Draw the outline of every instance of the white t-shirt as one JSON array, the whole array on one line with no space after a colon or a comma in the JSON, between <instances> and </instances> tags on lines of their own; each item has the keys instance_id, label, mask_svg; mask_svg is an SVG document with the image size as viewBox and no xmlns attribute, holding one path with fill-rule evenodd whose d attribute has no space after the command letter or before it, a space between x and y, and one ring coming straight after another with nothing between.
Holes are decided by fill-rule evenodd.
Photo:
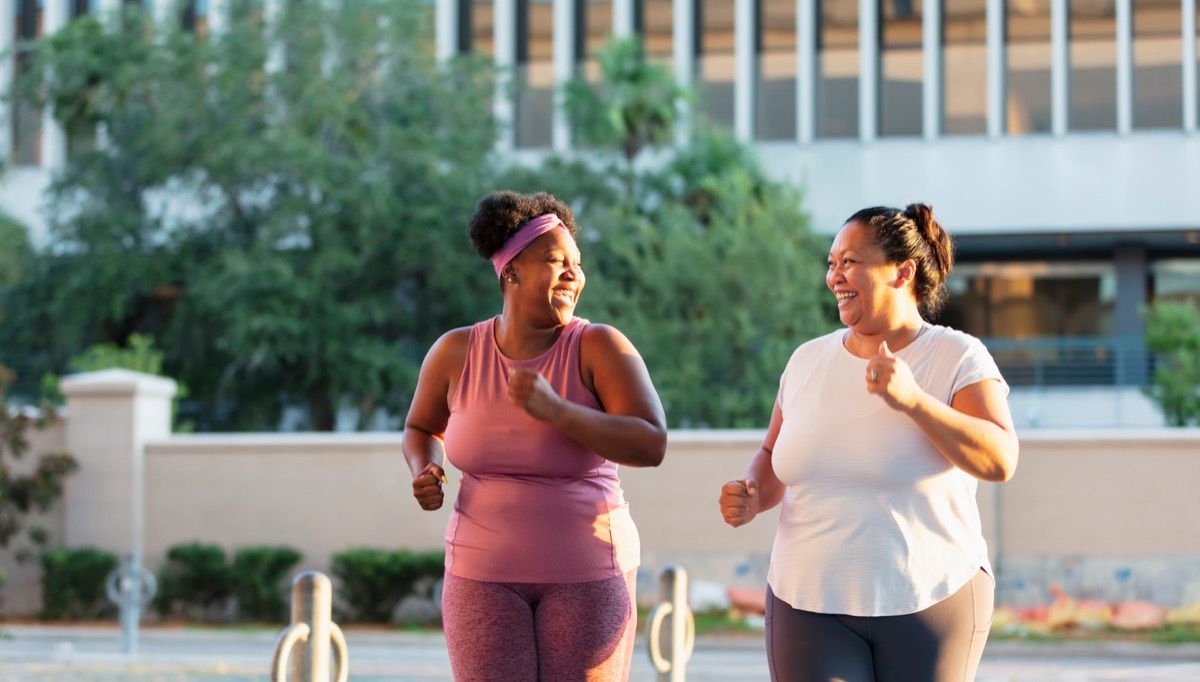
<instances>
[{"instance_id":1,"label":"white t-shirt","mask_svg":"<svg viewBox=\"0 0 1200 682\"><path fill-rule=\"evenodd\" d=\"M911 418L887 406L882 398L866 393L866 359L855 357L842 343L849 330L843 329L802 344L793 354L781 378L778 402L784 418L772 456L773 470L786 487L767 580L776 596L795 608L813 612L865 616L903 615L920 611L955 593L984 567L991 573L976 501L977 479L949 463L935 448ZM978 339L950 328L926 324L912 343L895 353L909 365L919 386L947 405L958 390L985 379L1003 380L993 359Z\"/></svg>"}]
</instances>

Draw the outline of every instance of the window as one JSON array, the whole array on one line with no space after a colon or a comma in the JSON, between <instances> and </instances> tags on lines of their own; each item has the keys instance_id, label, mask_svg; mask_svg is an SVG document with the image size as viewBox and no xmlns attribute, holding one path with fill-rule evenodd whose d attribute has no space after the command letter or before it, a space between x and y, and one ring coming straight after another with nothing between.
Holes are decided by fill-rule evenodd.
<instances>
[{"instance_id":1,"label":"window","mask_svg":"<svg viewBox=\"0 0 1200 682\"><path fill-rule=\"evenodd\" d=\"M699 108L706 120L729 129L734 125L734 81L736 69L735 62L734 3L729 0L696 0L695 6L698 43L697 47L699 84Z\"/></svg>"},{"instance_id":2,"label":"window","mask_svg":"<svg viewBox=\"0 0 1200 682\"><path fill-rule=\"evenodd\" d=\"M644 48L648 57L657 62L669 65L673 59L673 45L672 0L635 0L636 24L643 41Z\"/></svg>"},{"instance_id":3,"label":"window","mask_svg":"<svg viewBox=\"0 0 1200 682\"><path fill-rule=\"evenodd\" d=\"M589 82L597 82L599 78L599 68L595 57L606 45L611 38L613 31L613 0L587 0L576 5L582 16L577 17L580 29L577 33L576 57L582 66L582 74Z\"/></svg>"},{"instance_id":4,"label":"window","mask_svg":"<svg viewBox=\"0 0 1200 682\"><path fill-rule=\"evenodd\" d=\"M1006 2L1006 39L1005 43L1006 85L1005 115L1007 135L1015 135L1052 131L1051 80L1052 58L1051 35L1051 0L1028 0L1024 2Z\"/></svg>"},{"instance_id":5,"label":"window","mask_svg":"<svg viewBox=\"0 0 1200 682\"><path fill-rule=\"evenodd\" d=\"M762 140L794 140L796 136L797 17L795 0L761 0L759 23L760 34L759 45L758 84L755 107L755 138Z\"/></svg>"},{"instance_id":6,"label":"window","mask_svg":"<svg viewBox=\"0 0 1200 682\"><path fill-rule=\"evenodd\" d=\"M956 0L943 3L943 62L944 84L942 91L942 113L943 131L947 134L984 134L987 130L987 21L985 0Z\"/></svg>"},{"instance_id":7,"label":"window","mask_svg":"<svg viewBox=\"0 0 1200 682\"><path fill-rule=\"evenodd\" d=\"M922 84L923 71L922 56L922 0L880 0L880 34L879 135L884 136L914 136L922 134Z\"/></svg>"},{"instance_id":8,"label":"window","mask_svg":"<svg viewBox=\"0 0 1200 682\"><path fill-rule=\"evenodd\" d=\"M1050 337L1085 337L1110 336L1113 332L1116 279L1115 268L1111 263L1095 262L1064 263L1060 262L1023 262L1019 263L963 264L955 269L947 282L951 295L939 321L980 337L1019 339Z\"/></svg>"},{"instance_id":9,"label":"window","mask_svg":"<svg viewBox=\"0 0 1200 682\"><path fill-rule=\"evenodd\" d=\"M1153 262L1150 266L1153 296L1154 301L1176 301L1183 302L1190 301L1194 304L1200 306L1200 259L1172 259Z\"/></svg>"},{"instance_id":10,"label":"window","mask_svg":"<svg viewBox=\"0 0 1200 682\"><path fill-rule=\"evenodd\" d=\"M469 0L459 7L466 12L466 17L460 17L460 29L467 29L460 36L460 43L462 51L476 55L491 61L495 56L493 27L494 23L494 5L492 0Z\"/></svg>"},{"instance_id":11,"label":"window","mask_svg":"<svg viewBox=\"0 0 1200 682\"><path fill-rule=\"evenodd\" d=\"M859 61L858 0L824 0L819 3L817 38L816 121L816 136L821 137L856 137L858 133L858 113Z\"/></svg>"},{"instance_id":12,"label":"window","mask_svg":"<svg viewBox=\"0 0 1200 682\"><path fill-rule=\"evenodd\" d=\"M1070 62L1069 127L1075 130L1114 130L1116 125L1116 80L1115 3L1110 0L1071 0L1069 6L1069 56Z\"/></svg>"},{"instance_id":13,"label":"window","mask_svg":"<svg viewBox=\"0 0 1200 682\"><path fill-rule=\"evenodd\" d=\"M551 145L554 90L555 86L553 68L553 11L552 0L517 0L517 50L515 70L516 80L516 141L518 148L547 147Z\"/></svg>"},{"instance_id":14,"label":"window","mask_svg":"<svg viewBox=\"0 0 1200 682\"><path fill-rule=\"evenodd\" d=\"M1177 0L1139 0L1133 4L1133 125L1137 128L1182 128L1182 38L1180 30L1182 23L1181 3Z\"/></svg>"}]
</instances>

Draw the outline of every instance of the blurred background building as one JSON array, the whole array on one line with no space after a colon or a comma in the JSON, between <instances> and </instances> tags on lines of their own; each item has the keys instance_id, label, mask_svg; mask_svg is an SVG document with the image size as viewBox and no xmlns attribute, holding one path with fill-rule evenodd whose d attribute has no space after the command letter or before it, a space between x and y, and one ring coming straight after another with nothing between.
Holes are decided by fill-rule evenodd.
<instances>
[{"instance_id":1,"label":"blurred background building","mask_svg":"<svg viewBox=\"0 0 1200 682\"><path fill-rule=\"evenodd\" d=\"M1014 414L1021 426L1160 425L1163 418L1140 390L1152 372L1153 358L1144 351L1142 305L1161 299L1200 299L1200 157L1197 0L519 0L428 0L437 51L445 58L461 52L483 55L513 78L496 92L495 112L508 125L500 153L536 158L547 150L572 151L571 133L554 94L558 85L578 75L597 78L596 54L609 36L638 34L653 58L670 65L678 81L698 93L690 121L728 127L755 146L769 172L799 185L818 232L832 234L852 211L872 204L930 203L957 240L959 265L950 283L953 296L940 321L986 339L1012 385ZM82 140L69 139L49 116L18 101L7 102L0 151L12 161L0 187L0 201L35 232L44 231L39 198L52 173ZM38 37L85 13L111 11L127 0L0 0L0 49ZM197 31L219 30L228 0L150 1L151 10ZM19 48L0 67L0 89L24 67Z\"/></svg>"}]
</instances>

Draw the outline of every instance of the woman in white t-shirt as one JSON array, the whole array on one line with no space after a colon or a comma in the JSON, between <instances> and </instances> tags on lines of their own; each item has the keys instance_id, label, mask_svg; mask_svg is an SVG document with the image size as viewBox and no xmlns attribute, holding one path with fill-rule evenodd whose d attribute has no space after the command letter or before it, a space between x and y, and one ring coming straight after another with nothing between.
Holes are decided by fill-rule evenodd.
<instances>
[{"instance_id":1,"label":"woman in white t-shirt","mask_svg":"<svg viewBox=\"0 0 1200 682\"><path fill-rule=\"evenodd\" d=\"M816 680L945 682L973 679L990 627L994 588L975 497L978 480L1001 482L1012 477L1018 460L1018 443L1006 400L1008 388L983 344L965 333L926 322L945 300L945 280L953 264L951 240L925 204L913 204L904 209L876 207L857 211L840 229L830 250L826 283L835 296L843 329L805 343L794 352L784 371L767 434L744 479L724 484L719 504L725 521L736 528L782 502L768 578L767 647L772 680L792 682Z\"/></svg>"}]
</instances>

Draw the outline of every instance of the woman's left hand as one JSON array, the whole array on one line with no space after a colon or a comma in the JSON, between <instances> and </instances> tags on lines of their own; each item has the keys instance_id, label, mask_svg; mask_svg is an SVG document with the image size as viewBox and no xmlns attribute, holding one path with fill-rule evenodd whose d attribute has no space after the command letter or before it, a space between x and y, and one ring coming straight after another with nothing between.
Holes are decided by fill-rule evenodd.
<instances>
[{"instance_id":1,"label":"woman's left hand","mask_svg":"<svg viewBox=\"0 0 1200 682\"><path fill-rule=\"evenodd\" d=\"M885 340L880 345L877 353L871 357L867 365L866 373L867 391L872 394L879 395L891 408L903 411L908 411L917 405L921 391L908 364L891 352Z\"/></svg>"},{"instance_id":2,"label":"woman's left hand","mask_svg":"<svg viewBox=\"0 0 1200 682\"><path fill-rule=\"evenodd\" d=\"M508 395L510 402L522 408L530 415L537 419L544 421L552 421L565 402L555 391L540 373L527 370L513 370L509 376Z\"/></svg>"}]
</instances>

